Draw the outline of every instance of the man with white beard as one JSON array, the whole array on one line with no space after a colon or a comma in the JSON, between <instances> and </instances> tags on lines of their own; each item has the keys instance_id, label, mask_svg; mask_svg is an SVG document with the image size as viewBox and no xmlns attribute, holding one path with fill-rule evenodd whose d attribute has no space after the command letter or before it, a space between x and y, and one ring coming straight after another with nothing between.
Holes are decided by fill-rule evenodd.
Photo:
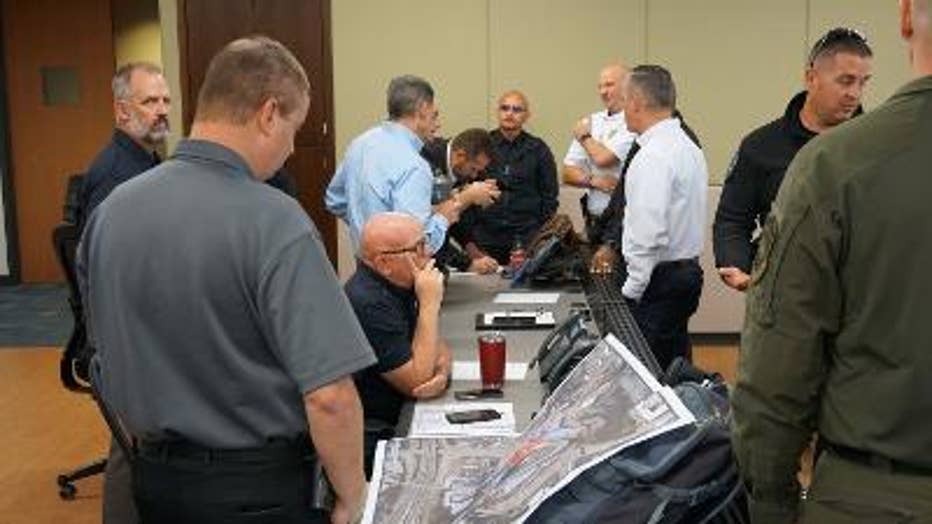
<instances>
[{"instance_id":1,"label":"man with white beard","mask_svg":"<svg viewBox=\"0 0 932 524\"><path fill-rule=\"evenodd\" d=\"M80 219L83 224L98 205L120 184L156 166L161 160L156 149L163 144L169 133L168 114L171 102L168 86L160 68L154 64L143 62L127 63L118 68L112 80L112 88L114 100L115 129L110 142L97 156L86 173L82 189Z\"/></svg>"}]
</instances>

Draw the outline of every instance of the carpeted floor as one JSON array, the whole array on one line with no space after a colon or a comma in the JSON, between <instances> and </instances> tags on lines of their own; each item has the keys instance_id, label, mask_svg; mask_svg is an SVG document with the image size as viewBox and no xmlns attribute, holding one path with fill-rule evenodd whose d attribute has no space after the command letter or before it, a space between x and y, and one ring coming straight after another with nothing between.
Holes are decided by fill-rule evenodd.
<instances>
[{"instance_id":1,"label":"carpeted floor","mask_svg":"<svg viewBox=\"0 0 932 524\"><path fill-rule=\"evenodd\" d=\"M64 345L72 329L73 321L67 300L68 294L66 286L57 284L29 284L31 285L0 286L0 348L9 347L40 346L59 346Z\"/></svg>"}]
</instances>

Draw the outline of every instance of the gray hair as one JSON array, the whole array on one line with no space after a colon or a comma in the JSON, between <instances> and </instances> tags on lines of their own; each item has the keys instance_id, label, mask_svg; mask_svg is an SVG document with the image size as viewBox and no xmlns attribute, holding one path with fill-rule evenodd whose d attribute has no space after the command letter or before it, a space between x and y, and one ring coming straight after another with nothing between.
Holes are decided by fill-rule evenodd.
<instances>
[{"instance_id":1,"label":"gray hair","mask_svg":"<svg viewBox=\"0 0 932 524\"><path fill-rule=\"evenodd\" d=\"M117 69L112 79L111 85L113 96L115 100L125 100L131 98L132 92L130 85L132 75L135 71L140 70L150 74L162 74L162 69L158 66L149 62L131 62L122 65Z\"/></svg>"},{"instance_id":2,"label":"gray hair","mask_svg":"<svg viewBox=\"0 0 932 524\"><path fill-rule=\"evenodd\" d=\"M387 89L387 109L389 119L396 120L402 117L413 115L422 102L432 103L434 98L434 91L430 84L422 78L412 75L404 75L392 79Z\"/></svg>"},{"instance_id":3,"label":"gray hair","mask_svg":"<svg viewBox=\"0 0 932 524\"><path fill-rule=\"evenodd\" d=\"M639 65L630 72L628 81L630 85L638 90L646 99L648 108L654 110L665 109L674 110L676 105L676 89L670 72L662 66L656 65Z\"/></svg>"}]
</instances>

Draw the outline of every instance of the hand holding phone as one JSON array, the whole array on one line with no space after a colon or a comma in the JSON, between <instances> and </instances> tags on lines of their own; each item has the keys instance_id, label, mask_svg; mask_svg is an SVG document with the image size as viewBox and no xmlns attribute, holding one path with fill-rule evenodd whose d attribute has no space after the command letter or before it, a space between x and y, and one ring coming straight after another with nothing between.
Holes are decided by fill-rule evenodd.
<instances>
[{"instance_id":1,"label":"hand holding phone","mask_svg":"<svg viewBox=\"0 0 932 524\"><path fill-rule=\"evenodd\" d=\"M502 415L497 411L493 409L478 409L476 410L472 410L449 412L445 414L445 417L450 424L466 424L470 423L488 421L500 419Z\"/></svg>"}]
</instances>

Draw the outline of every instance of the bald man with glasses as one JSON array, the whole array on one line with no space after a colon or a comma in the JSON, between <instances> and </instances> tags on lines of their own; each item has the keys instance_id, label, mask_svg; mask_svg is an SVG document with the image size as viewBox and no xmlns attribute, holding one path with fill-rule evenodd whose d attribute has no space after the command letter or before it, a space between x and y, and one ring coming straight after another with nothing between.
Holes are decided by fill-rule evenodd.
<instances>
[{"instance_id":1,"label":"bald man with glasses","mask_svg":"<svg viewBox=\"0 0 932 524\"><path fill-rule=\"evenodd\" d=\"M359 261L356 272L345 284L345 291L377 356L377 363L355 374L354 378L363 404L366 430L364 452L366 475L371 476L372 461L377 441L393 437L403 403L408 399L433 397L442 394L447 387L451 368L451 352L439 333L439 313L443 295L443 278L430 255L423 227L415 217L400 213L390 212L373 215L361 231Z\"/></svg>"}]
</instances>

